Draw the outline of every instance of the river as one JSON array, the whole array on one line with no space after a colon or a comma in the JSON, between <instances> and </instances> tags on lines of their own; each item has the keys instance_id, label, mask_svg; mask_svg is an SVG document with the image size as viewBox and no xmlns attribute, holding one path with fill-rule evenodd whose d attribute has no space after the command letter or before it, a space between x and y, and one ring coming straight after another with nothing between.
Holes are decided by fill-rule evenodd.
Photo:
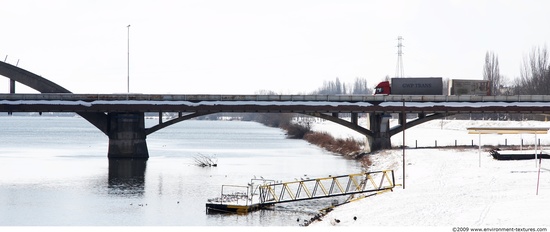
<instances>
[{"instance_id":1,"label":"river","mask_svg":"<svg viewBox=\"0 0 550 232\"><path fill-rule=\"evenodd\" d=\"M287 181L291 181L306 176L311 178L356 173L362 171L358 163L327 152L302 140L287 139L283 130L270 128L254 122L230 121L209 121L189 120L171 126L149 135L147 139L150 157L147 161L120 161L107 159L108 138L81 117L22 116L0 116L0 206L0 226L298 226L301 220L310 218L321 209L330 205L331 200L315 200L277 205L274 209L257 211L244 215L206 214L205 205L207 199L219 196L222 184L246 185L253 177ZM199 167L194 164L194 158L201 154L212 157L217 163L218 167ZM146 125L154 125L158 119L146 119Z\"/></svg>"}]
</instances>

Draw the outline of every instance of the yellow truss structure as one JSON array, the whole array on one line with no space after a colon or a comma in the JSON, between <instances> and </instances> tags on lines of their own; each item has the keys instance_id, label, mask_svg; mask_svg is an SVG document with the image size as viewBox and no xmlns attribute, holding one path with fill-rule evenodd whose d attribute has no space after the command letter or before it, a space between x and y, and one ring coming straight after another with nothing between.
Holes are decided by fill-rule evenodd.
<instances>
[{"instance_id":1,"label":"yellow truss structure","mask_svg":"<svg viewBox=\"0 0 550 232\"><path fill-rule=\"evenodd\" d=\"M379 171L353 174L304 180L290 182L265 184L259 186L260 204L271 204L313 199L362 193L384 191L393 189L395 182L393 170L385 170Z\"/></svg>"}]
</instances>

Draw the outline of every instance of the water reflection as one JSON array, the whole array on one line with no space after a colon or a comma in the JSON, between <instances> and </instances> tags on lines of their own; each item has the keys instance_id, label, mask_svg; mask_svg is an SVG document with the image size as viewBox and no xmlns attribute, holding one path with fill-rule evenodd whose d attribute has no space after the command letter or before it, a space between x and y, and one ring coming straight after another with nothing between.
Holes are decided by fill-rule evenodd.
<instances>
[{"instance_id":1,"label":"water reflection","mask_svg":"<svg viewBox=\"0 0 550 232\"><path fill-rule=\"evenodd\" d=\"M142 196L145 191L145 176L146 166L147 160L139 159L109 159L108 186L108 194L125 195L131 195Z\"/></svg>"}]
</instances>

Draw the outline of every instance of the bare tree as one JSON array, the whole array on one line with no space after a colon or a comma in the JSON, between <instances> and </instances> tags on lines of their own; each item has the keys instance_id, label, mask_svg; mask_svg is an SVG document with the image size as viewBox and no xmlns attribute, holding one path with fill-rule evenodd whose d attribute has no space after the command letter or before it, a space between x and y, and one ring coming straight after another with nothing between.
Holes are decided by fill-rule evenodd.
<instances>
[{"instance_id":1,"label":"bare tree","mask_svg":"<svg viewBox=\"0 0 550 232\"><path fill-rule=\"evenodd\" d=\"M336 77L335 84L336 94L340 94L344 93L342 91L342 85L338 77Z\"/></svg>"},{"instance_id":2,"label":"bare tree","mask_svg":"<svg viewBox=\"0 0 550 232\"><path fill-rule=\"evenodd\" d=\"M487 51L485 57L484 74L483 78L490 81L490 90L492 95L500 95L499 92L501 84L501 78L499 70L499 64L497 55L496 55L491 51L492 52Z\"/></svg>"},{"instance_id":3,"label":"bare tree","mask_svg":"<svg viewBox=\"0 0 550 232\"><path fill-rule=\"evenodd\" d=\"M514 86L515 84L514 82L518 80L510 80L508 77L500 75L500 87L499 91L500 95L506 95L510 96L511 95L516 95Z\"/></svg>"},{"instance_id":4,"label":"bare tree","mask_svg":"<svg viewBox=\"0 0 550 232\"><path fill-rule=\"evenodd\" d=\"M353 83L343 83L338 77L333 81L324 81L322 87L318 88L318 90L314 91L313 94L372 94L372 90L368 88L368 83L366 78L362 78L356 77Z\"/></svg>"},{"instance_id":5,"label":"bare tree","mask_svg":"<svg viewBox=\"0 0 550 232\"><path fill-rule=\"evenodd\" d=\"M354 82L353 87L351 91L351 94L372 94L372 90L368 88L368 83L366 78L361 78L357 77Z\"/></svg>"},{"instance_id":6,"label":"bare tree","mask_svg":"<svg viewBox=\"0 0 550 232\"><path fill-rule=\"evenodd\" d=\"M538 94L545 95L550 94L550 76L549 55L546 46L542 48L534 48L530 55L528 59L524 58L524 64L522 68L521 75L521 79L516 87L518 88L517 92L520 94L527 94L531 95Z\"/></svg>"},{"instance_id":7,"label":"bare tree","mask_svg":"<svg viewBox=\"0 0 550 232\"><path fill-rule=\"evenodd\" d=\"M278 95L275 91L269 90L259 90L254 93L257 95Z\"/></svg>"},{"instance_id":8,"label":"bare tree","mask_svg":"<svg viewBox=\"0 0 550 232\"><path fill-rule=\"evenodd\" d=\"M314 94L345 94L345 86L343 87L338 77L334 80L336 81L325 81L323 82L323 86L313 93Z\"/></svg>"}]
</instances>

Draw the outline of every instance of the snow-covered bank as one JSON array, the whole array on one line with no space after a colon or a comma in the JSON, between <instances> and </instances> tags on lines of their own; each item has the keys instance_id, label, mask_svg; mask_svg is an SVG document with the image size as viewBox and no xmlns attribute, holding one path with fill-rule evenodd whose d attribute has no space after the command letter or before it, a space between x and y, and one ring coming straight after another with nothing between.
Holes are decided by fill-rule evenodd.
<instances>
[{"instance_id":1,"label":"snow-covered bank","mask_svg":"<svg viewBox=\"0 0 550 232\"><path fill-rule=\"evenodd\" d=\"M469 134L466 128L475 127L550 127L550 122L528 121L500 121L478 120L433 120L417 126L407 129L405 133L406 145L410 147L433 147L437 143L438 146L447 146L460 145L470 145L473 143L476 147L479 143L479 138L477 134ZM353 138L360 141L365 141L366 137L359 133L329 121L323 121L319 120L312 124L312 130L319 132L327 132L337 138ZM524 144L535 144L535 135L517 135L482 135L481 140L482 145L520 145L522 140ZM397 147L402 145L403 137L401 132L391 137L392 145ZM550 135L539 135L537 137L542 145L550 145ZM359 118L359 125L367 128L367 118ZM393 126L397 124L397 120L392 119L389 126Z\"/></svg>"},{"instance_id":2,"label":"snow-covered bank","mask_svg":"<svg viewBox=\"0 0 550 232\"><path fill-rule=\"evenodd\" d=\"M406 151L406 188L396 187L394 191L357 201L337 207L320 222L315 222L310 226L321 225L329 226L333 225L396 226L510 226L518 227L533 226L550 226L550 171L541 171L539 195L536 196L537 174L534 160L518 161L496 161L485 152L482 156L482 168L478 167L478 155L476 150L418 149ZM374 162L373 170L388 169L395 170L396 182L402 185L402 150L392 150L379 153L373 156ZM550 167L550 160L543 160L543 167ZM336 218L341 223L335 223Z\"/></svg>"},{"instance_id":3,"label":"snow-covered bank","mask_svg":"<svg viewBox=\"0 0 550 232\"><path fill-rule=\"evenodd\" d=\"M394 191L357 201L337 207L320 221L314 222L310 226L432 226L458 227L550 227L550 171L540 172L540 189L536 196L538 174L535 160L511 161L496 161L486 152L482 153L481 168L478 162L478 149L406 149L406 188L396 187ZM416 139L452 138L473 139L477 145L478 135L468 135L465 128L473 126L548 126L548 122L462 121L435 120L407 130L406 136ZM394 169L397 184L403 184L402 165L402 149L383 151L372 155L373 165L370 170ZM531 139L528 135L483 135L481 144L502 144L501 139L513 140L518 138ZM313 128L319 131L323 128L334 128L329 133L338 136L354 137L354 135L327 123L316 123ZM548 144L550 135L539 135L542 144ZM542 160L542 168L550 169L550 159ZM397 134L391 141L395 144L401 144L401 136Z\"/></svg>"}]
</instances>

